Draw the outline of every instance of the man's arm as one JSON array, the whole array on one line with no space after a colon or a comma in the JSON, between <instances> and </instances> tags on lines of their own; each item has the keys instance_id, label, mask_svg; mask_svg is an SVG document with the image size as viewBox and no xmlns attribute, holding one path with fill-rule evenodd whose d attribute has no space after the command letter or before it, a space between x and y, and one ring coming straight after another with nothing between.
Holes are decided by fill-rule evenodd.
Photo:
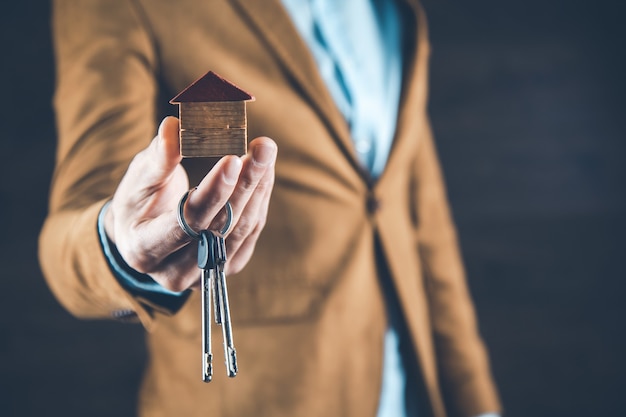
<instances>
[{"instance_id":1,"label":"man's arm","mask_svg":"<svg viewBox=\"0 0 626 417\"><path fill-rule=\"evenodd\" d=\"M448 205L445 187L434 145L430 127L426 127L420 141L414 172L413 200L416 219L415 242L423 264L425 285L427 292L441 386L447 405L452 407L452 415L474 416L483 413L500 411L500 405L490 371L485 347L479 335L472 301L467 286L456 235Z\"/></svg>"},{"instance_id":2,"label":"man's arm","mask_svg":"<svg viewBox=\"0 0 626 417\"><path fill-rule=\"evenodd\" d=\"M192 254L196 250L177 224L175 210L179 197L189 188L186 174L180 163L178 147L178 121L174 118L166 119L152 141L155 129L156 57L149 37L131 3L102 0L79 2L60 0L54 3L54 37L57 62L57 88L55 96L59 141L48 216L40 236L40 262L49 285L62 304L75 315L89 318L119 316L119 312L135 311L147 328L151 328L153 311L124 288L114 276L102 248L97 229L97 218L105 202L114 196L104 221L105 233L117 247L122 258L135 270L148 274L167 289L180 290L196 285L199 276ZM251 142L249 154L241 158L230 156L221 160L203 180L186 205L188 218L194 227L206 228L229 199L234 212L233 230L226 242L230 257L227 268L230 273L240 270L248 260L264 223L272 187L276 145L267 137Z\"/></svg>"},{"instance_id":3,"label":"man's arm","mask_svg":"<svg viewBox=\"0 0 626 417\"><path fill-rule=\"evenodd\" d=\"M53 33L57 81L54 102L58 134L56 165L50 193L49 213L40 236L40 263L49 285L61 303L73 314L87 318L117 317L119 312L135 311L147 326L151 321L151 312L121 287L113 275L101 248L96 228L98 214L106 201L110 199L133 156L147 146L155 131L156 62L153 47L130 2L91 1L87 2L55 1L53 7Z\"/></svg>"}]
</instances>

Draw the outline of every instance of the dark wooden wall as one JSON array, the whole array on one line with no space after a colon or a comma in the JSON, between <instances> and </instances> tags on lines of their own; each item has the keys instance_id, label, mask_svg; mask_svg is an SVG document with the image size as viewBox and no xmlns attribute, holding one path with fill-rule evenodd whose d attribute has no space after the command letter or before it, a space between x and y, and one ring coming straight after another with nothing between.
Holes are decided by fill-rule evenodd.
<instances>
[{"instance_id":1,"label":"dark wooden wall","mask_svg":"<svg viewBox=\"0 0 626 417\"><path fill-rule=\"evenodd\" d=\"M527 0L522 2L429 0L433 51L431 112L475 299L506 409L510 417L622 415L626 406L622 375L625 369L626 270L625 266L626 140L624 91L624 6L620 2L554 1Z\"/></svg>"},{"instance_id":2,"label":"dark wooden wall","mask_svg":"<svg viewBox=\"0 0 626 417\"><path fill-rule=\"evenodd\" d=\"M427 0L433 44L431 113L483 333L491 351L495 373L509 417L585 417L591 415L620 415L626 407L621 374L626 370L624 232L625 197L624 58L624 8L619 1L565 1ZM135 397L144 357L141 327L108 322L81 322L71 317L55 301L44 284L36 260L37 234L46 212L47 189L52 172L54 149L54 125L50 104L54 80L49 30L49 6L48 2L8 2L0 15L3 60L0 67L2 87L0 157L0 251L2 290L0 294L0 416L90 416L133 415Z\"/></svg>"}]
</instances>

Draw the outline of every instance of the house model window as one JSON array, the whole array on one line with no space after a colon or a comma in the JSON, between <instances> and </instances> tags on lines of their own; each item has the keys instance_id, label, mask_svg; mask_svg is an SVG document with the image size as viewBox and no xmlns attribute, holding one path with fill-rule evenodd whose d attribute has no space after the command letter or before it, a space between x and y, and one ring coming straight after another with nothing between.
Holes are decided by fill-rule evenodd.
<instances>
[{"instance_id":1,"label":"house model window","mask_svg":"<svg viewBox=\"0 0 626 417\"><path fill-rule=\"evenodd\" d=\"M213 72L209 71L170 100L170 104L179 104L180 135L181 155L185 157L217 157L229 154L244 155L247 150L247 125L246 102L255 100L253 96Z\"/></svg>"}]
</instances>

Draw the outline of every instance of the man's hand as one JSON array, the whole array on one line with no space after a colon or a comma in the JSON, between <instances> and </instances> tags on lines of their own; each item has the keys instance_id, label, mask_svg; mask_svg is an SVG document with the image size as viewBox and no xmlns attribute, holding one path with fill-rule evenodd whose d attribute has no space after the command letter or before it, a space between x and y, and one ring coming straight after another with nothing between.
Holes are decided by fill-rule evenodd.
<instances>
[{"instance_id":1,"label":"man's hand","mask_svg":"<svg viewBox=\"0 0 626 417\"><path fill-rule=\"evenodd\" d=\"M176 213L179 200L189 187L187 174L180 164L182 158L179 153L178 119L169 116L161 123L158 134L148 147L135 156L117 189L105 218L105 229L108 236L116 245L125 262L137 271L148 274L156 281L169 290L180 291L197 285L200 275L196 264L197 248L195 242L183 232L178 223ZM191 227L197 231L208 228L217 230L222 228L224 221L223 208L229 200L233 210L233 220L231 231L226 239L228 258L225 271L230 274L240 271L250 259L259 235L265 224L270 197L273 186L277 147L274 141L264 136L250 142L248 154L242 157L230 155L223 157L203 179L195 190L190 194L185 206L185 218Z\"/></svg>"}]
</instances>

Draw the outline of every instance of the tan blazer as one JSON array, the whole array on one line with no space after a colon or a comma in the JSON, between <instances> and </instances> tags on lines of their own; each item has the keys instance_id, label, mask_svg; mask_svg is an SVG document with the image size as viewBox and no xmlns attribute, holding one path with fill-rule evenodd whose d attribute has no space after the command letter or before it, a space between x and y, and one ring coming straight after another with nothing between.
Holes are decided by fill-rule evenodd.
<instances>
[{"instance_id":1,"label":"tan blazer","mask_svg":"<svg viewBox=\"0 0 626 417\"><path fill-rule=\"evenodd\" d=\"M83 319L122 316L126 310L135 311L148 331L149 360L140 397L141 416L375 416L380 392L383 336L386 325L384 302L379 285L379 270L388 270L395 285L422 373L424 392L415 393L434 416L457 415L469 416L500 409L484 348L479 337L425 111L428 47L425 21L418 3L407 0L405 6L413 33L409 33L403 93L396 137L387 167L378 181L372 182L357 161L347 126L325 87L312 58L278 0L88 0L58 0L54 7L54 30L58 83L54 101L57 115L59 142L48 217L40 237L40 259L48 284L65 308ZM181 310L172 316L130 296L120 287L107 265L96 234L96 214L112 195L131 158L149 143L164 112L176 112L167 100L210 68L257 96L249 106L249 137L264 135L274 138L279 147L275 186L266 227L248 267L228 280L240 371L236 379L228 379L218 363L213 383L201 383L199 298L195 292ZM185 163L193 183L211 166L203 159ZM375 245L381 246L384 259L375 259Z\"/></svg>"}]
</instances>

